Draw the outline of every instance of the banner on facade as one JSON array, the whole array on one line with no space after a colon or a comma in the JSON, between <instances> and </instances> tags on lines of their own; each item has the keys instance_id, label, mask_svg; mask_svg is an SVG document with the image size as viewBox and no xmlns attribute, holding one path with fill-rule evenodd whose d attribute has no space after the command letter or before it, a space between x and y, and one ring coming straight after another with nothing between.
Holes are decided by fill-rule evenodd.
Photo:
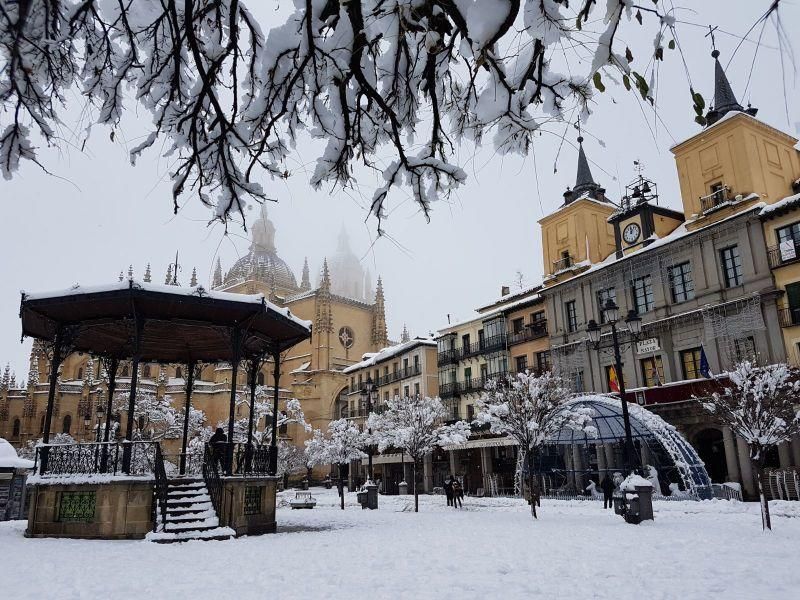
<instances>
[{"instance_id":1,"label":"banner on facade","mask_svg":"<svg viewBox=\"0 0 800 600\"><path fill-rule=\"evenodd\" d=\"M780 245L780 250L781 260L784 261L794 260L797 256L797 253L795 243L793 239L789 239L781 242Z\"/></svg>"}]
</instances>

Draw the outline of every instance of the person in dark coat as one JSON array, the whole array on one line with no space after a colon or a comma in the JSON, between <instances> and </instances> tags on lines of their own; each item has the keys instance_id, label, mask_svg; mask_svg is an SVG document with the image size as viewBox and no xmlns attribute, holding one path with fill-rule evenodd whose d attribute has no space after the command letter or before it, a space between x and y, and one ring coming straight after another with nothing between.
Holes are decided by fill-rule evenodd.
<instances>
[{"instance_id":1,"label":"person in dark coat","mask_svg":"<svg viewBox=\"0 0 800 600\"><path fill-rule=\"evenodd\" d=\"M222 468L222 463L227 444L227 437L223 429L218 427L208 442L211 448L213 459L220 469Z\"/></svg>"},{"instance_id":2,"label":"person in dark coat","mask_svg":"<svg viewBox=\"0 0 800 600\"><path fill-rule=\"evenodd\" d=\"M604 502L604 509L612 508L613 504L613 494L615 486L612 480L606 474L602 481L600 486L603 492Z\"/></svg>"},{"instance_id":3,"label":"person in dark coat","mask_svg":"<svg viewBox=\"0 0 800 600\"><path fill-rule=\"evenodd\" d=\"M453 506L453 480L452 476L448 476L444 482L443 486L447 501L447 506Z\"/></svg>"},{"instance_id":4,"label":"person in dark coat","mask_svg":"<svg viewBox=\"0 0 800 600\"><path fill-rule=\"evenodd\" d=\"M459 508L463 507L464 490L460 481L456 478L453 482L453 504L454 508Z\"/></svg>"}]
</instances>

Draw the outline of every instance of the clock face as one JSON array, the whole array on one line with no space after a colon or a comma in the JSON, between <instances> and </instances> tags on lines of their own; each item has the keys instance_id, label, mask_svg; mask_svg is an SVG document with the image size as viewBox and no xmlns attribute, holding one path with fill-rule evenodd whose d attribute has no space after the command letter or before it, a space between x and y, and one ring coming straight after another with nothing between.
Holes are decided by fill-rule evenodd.
<instances>
[{"instance_id":1,"label":"clock face","mask_svg":"<svg viewBox=\"0 0 800 600\"><path fill-rule=\"evenodd\" d=\"M634 242L639 238L640 234L640 226L636 223L631 223L626 226L623 232L623 237L624 241L630 244Z\"/></svg>"}]
</instances>

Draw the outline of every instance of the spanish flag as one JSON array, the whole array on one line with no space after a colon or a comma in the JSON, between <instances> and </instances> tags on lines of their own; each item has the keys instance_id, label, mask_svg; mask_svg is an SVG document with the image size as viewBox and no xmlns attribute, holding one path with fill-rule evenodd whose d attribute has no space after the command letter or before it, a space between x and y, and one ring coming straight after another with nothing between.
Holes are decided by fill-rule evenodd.
<instances>
[{"instance_id":1,"label":"spanish flag","mask_svg":"<svg viewBox=\"0 0 800 600\"><path fill-rule=\"evenodd\" d=\"M614 366L610 366L608 374L610 391L620 393L619 383L615 368Z\"/></svg>"}]
</instances>

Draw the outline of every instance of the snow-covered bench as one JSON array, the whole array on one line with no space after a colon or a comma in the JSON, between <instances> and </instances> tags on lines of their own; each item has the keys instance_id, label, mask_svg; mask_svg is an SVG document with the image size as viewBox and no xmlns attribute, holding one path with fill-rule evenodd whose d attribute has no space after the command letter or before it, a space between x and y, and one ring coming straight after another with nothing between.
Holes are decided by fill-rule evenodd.
<instances>
[{"instance_id":1,"label":"snow-covered bench","mask_svg":"<svg viewBox=\"0 0 800 600\"><path fill-rule=\"evenodd\" d=\"M295 498L291 499L289 503L292 509L313 509L316 505L317 502L310 492L296 492Z\"/></svg>"}]
</instances>

